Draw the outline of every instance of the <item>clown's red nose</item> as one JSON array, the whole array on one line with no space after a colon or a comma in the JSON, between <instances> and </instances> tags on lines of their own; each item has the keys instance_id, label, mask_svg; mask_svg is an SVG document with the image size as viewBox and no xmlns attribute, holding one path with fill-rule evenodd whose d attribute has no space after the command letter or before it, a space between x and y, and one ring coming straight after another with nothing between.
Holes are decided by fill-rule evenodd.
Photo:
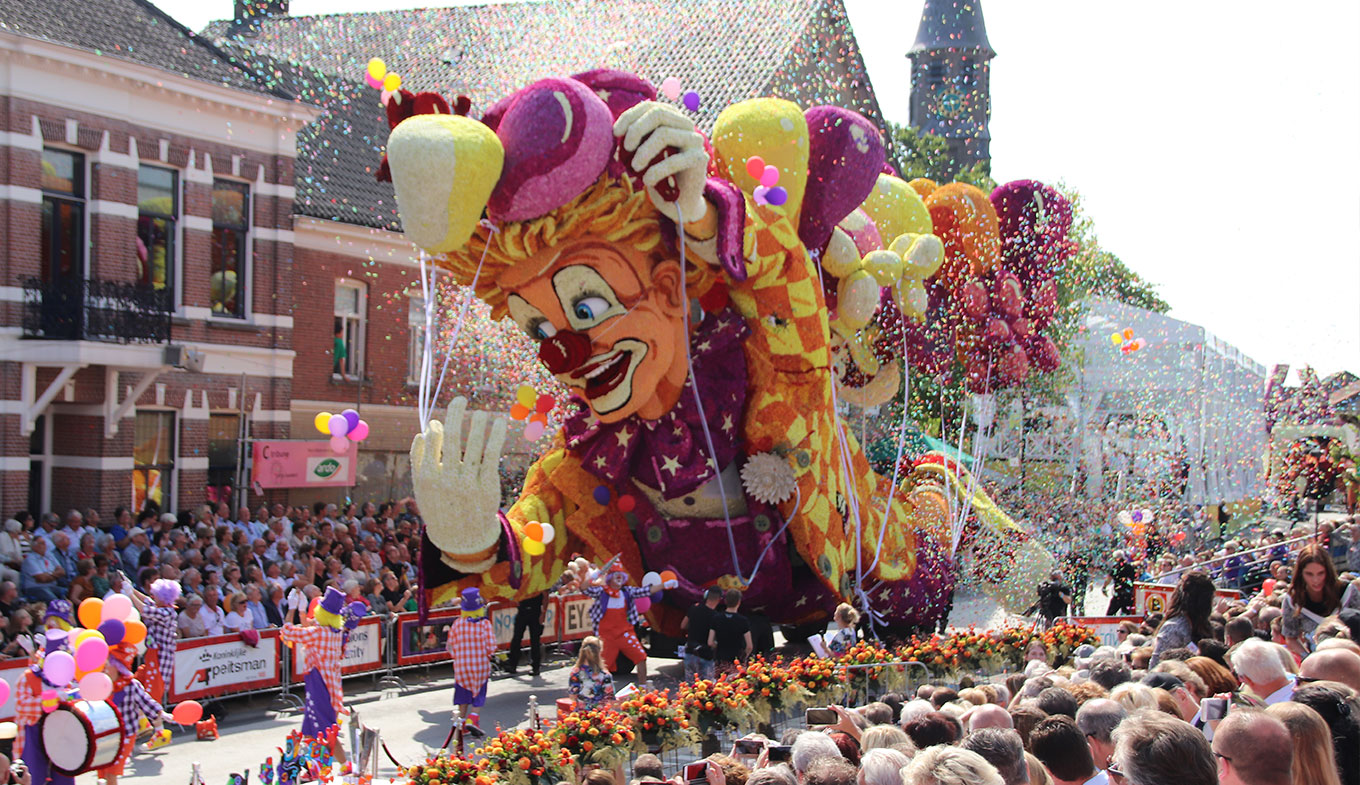
<instances>
[{"instance_id":1,"label":"clown's red nose","mask_svg":"<svg viewBox=\"0 0 1360 785\"><path fill-rule=\"evenodd\" d=\"M549 372L555 375L566 373L578 367L590 357L591 349L591 341L585 334L564 329L541 343L538 357Z\"/></svg>"}]
</instances>

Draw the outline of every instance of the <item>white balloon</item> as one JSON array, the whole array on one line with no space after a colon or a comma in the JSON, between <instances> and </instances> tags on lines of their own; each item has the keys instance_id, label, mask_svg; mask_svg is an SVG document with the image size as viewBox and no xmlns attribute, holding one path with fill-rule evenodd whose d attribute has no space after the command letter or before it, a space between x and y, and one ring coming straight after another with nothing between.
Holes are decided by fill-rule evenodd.
<instances>
[{"instance_id":1,"label":"white balloon","mask_svg":"<svg viewBox=\"0 0 1360 785\"><path fill-rule=\"evenodd\" d=\"M661 585L662 581L658 573L653 571L651 572L647 572L642 578L641 585L645 587L657 585Z\"/></svg>"},{"instance_id":2,"label":"white balloon","mask_svg":"<svg viewBox=\"0 0 1360 785\"><path fill-rule=\"evenodd\" d=\"M542 543L546 545L552 542L555 537L555 529L550 523L541 523L543 534L542 539Z\"/></svg>"}]
</instances>

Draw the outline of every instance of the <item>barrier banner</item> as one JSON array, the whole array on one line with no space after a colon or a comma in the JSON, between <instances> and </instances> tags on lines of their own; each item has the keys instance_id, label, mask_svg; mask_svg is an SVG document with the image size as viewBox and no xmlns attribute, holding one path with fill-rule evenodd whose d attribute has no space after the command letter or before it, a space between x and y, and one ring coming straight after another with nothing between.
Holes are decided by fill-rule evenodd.
<instances>
[{"instance_id":1,"label":"barrier banner","mask_svg":"<svg viewBox=\"0 0 1360 785\"><path fill-rule=\"evenodd\" d=\"M9 660L0 661L0 676L10 687L6 700L0 704L0 721L13 721L16 709L15 703L16 685L18 680L28 666L28 658L18 658Z\"/></svg>"},{"instance_id":2,"label":"barrier banner","mask_svg":"<svg viewBox=\"0 0 1360 785\"><path fill-rule=\"evenodd\" d=\"M509 650L514 630L514 623L518 605L510 603L492 603L488 609L489 616L493 624L497 650ZM543 629L540 640L542 645L556 642L558 638L557 628L559 611L557 599L549 596L544 603L545 607ZM529 643L529 636L527 628L521 638L522 646L527 647Z\"/></svg>"},{"instance_id":3,"label":"barrier banner","mask_svg":"<svg viewBox=\"0 0 1360 785\"><path fill-rule=\"evenodd\" d=\"M1135 582L1135 612L1145 616L1158 613L1165 613L1176 587L1171 585ZM1241 592L1233 589L1217 589L1215 593L1216 597L1232 600L1241 599Z\"/></svg>"},{"instance_id":4,"label":"barrier banner","mask_svg":"<svg viewBox=\"0 0 1360 785\"><path fill-rule=\"evenodd\" d=\"M262 488L352 487L355 483L358 455L357 442L350 442L346 453L338 454L333 451L329 441L281 441L256 441L252 443L252 482Z\"/></svg>"},{"instance_id":5,"label":"barrier banner","mask_svg":"<svg viewBox=\"0 0 1360 785\"><path fill-rule=\"evenodd\" d=\"M259 630L260 639L257 646L249 646L236 634L179 640L176 647L173 683L170 690L171 702L217 696L231 693L280 686L279 653L279 631L275 629Z\"/></svg>"},{"instance_id":6,"label":"barrier banner","mask_svg":"<svg viewBox=\"0 0 1360 785\"><path fill-rule=\"evenodd\" d=\"M558 628L558 639L562 641L571 641L580 640L592 634L594 630L594 626L589 616L589 611L594 601L589 597L583 594L578 594L558 598L558 603L560 622Z\"/></svg>"},{"instance_id":7,"label":"barrier banner","mask_svg":"<svg viewBox=\"0 0 1360 785\"><path fill-rule=\"evenodd\" d=\"M429 612L427 623L420 624L417 613L402 614L396 617L398 647L396 660L399 665L408 665L451 661L447 650L448 628L459 615L458 608L443 608Z\"/></svg>"},{"instance_id":8,"label":"barrier banner","mask_svg":"<svg viewBox=\"0 0 1360 785\"><path fill-rule=\"evenodd\" d=\"M355 629L351 631L343 653L342 662L342 675L348 675L375 670L382 666L384 646L381 623L377 616L363 618ZM293 679L298 682L305 677L305 645L297 645L292 656Z\"/></svg>"},{"instance_id":9,"label":"barrier banner","mask_svg":"<svg viewBox=\"0 0 1360 785\"><path fill-rule=\"evenodd\" d=\"M1064 619L1069 623L1091 628L1099 638L1099 645L1118 646L1119 642L1118 633L1121 622L1130 621L1140 625L1144 618L1140 616L1069 616Z\"/></svg>"}]
</instances>

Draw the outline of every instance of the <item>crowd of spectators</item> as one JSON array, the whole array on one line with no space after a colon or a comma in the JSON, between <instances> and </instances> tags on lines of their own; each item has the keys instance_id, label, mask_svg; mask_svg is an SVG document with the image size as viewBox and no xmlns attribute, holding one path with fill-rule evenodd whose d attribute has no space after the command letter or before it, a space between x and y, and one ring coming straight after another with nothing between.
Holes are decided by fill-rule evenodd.
<instances>
[{"instance_id":1,"label":"crowd of spectators","mask_svg":"<svg viewBox=\"0 0 1360 785\"><path fill-rule=\"evenodd\" d=\"M420 518L414 499L398 502L338 505L318 503L310 507L242 507L233 514L227 504L205 505L182 515L147 510L138 515L120 506L105 520L97 510L69 510L63 517L49 512L36 518L24 510L5 522L0 537L0 656L24 656L33 650L33 635L58 617L70 623L81 600L116 592L130 595L134 587L147 594L150 583L160 577L177 581L183 586L179 622L181 638L277 627L331 584L344 591L348 601L362 600L375 615L415 609L413 553L418 553Z\"/></svg>"}]
</instances>

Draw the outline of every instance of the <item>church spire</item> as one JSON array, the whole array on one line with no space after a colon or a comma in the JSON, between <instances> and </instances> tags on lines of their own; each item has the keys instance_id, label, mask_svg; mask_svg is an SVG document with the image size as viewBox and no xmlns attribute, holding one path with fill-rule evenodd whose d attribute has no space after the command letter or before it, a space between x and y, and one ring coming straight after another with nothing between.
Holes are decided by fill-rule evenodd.
<instances>
[{"instance_id":1,"label":"church spire","mask_svg":"<svg viewBox=\"0 0 1360 785\"><path fill-rule=\"evenodd\" d=\"M996 55L987 37L980 0L926 0L915 42L907 54L911 61L911 84L910 123L922 132L946 139L957 170L968 168L979 161L990 160L990 136L988 125L990 117L989 62Z\"/></svg>"},{"instance_id":2,"label":"church spire","mask_svg":"<svg viewBox=\"0 0 1360 785\"><path fill-rule=\"evenodd\" d=\"M989 43L979 0L926 0L916 39L908 54L913 57L921 53L952 48L977 52L990 59L996 54Z\"/></svg>"}]
</instances>

